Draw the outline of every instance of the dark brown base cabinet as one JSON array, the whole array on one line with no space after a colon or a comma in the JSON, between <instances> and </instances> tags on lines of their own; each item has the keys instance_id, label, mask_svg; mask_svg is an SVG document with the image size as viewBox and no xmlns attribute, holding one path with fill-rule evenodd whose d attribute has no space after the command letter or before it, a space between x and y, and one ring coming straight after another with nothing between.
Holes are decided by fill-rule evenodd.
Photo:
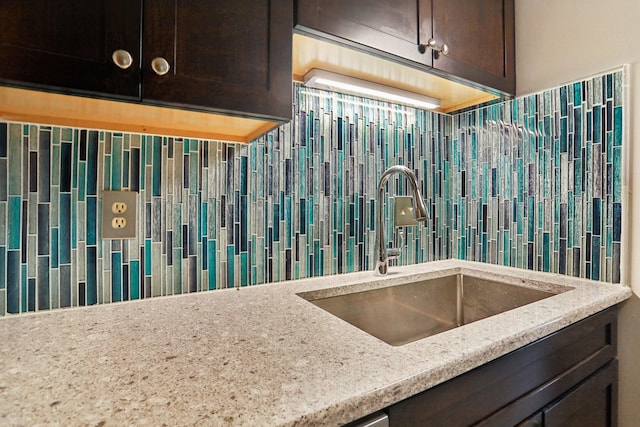
<instances>
[{"instance_id":1,"label":"dark brown base cabinet","mask_svg":"<svg viewBox=\"0 0 640 427\"><path fill-rule=\"evenodd\" d=\"M552 334L462 375L391 406L386 409L391 427L406 426L440 426L447 427L464 426L503 427L508 426L531 427L537 426L556 427L613 427L617 425L617 409L616 308L610 308Z\"/></svg>"}]
</instances>

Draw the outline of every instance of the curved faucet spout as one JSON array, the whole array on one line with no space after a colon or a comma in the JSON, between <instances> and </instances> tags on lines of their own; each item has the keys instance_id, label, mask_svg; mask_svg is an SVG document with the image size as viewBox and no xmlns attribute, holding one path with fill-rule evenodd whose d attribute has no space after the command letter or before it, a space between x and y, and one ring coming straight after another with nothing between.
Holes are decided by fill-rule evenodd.
<instances>
[{"instance_id":1,"label":"curved faucet spout","mask_svg":"<svg viewBox=\"0 0 640 427\"><path fill-rule=\"evenodd\" d=\"M405 166L401 165L397 165L389 168L382 174L378 187L377 204L376 241L377 252L378 252L376 267L376 272L381 275L387 274L388 268L388 257L389 253L385 243L385 224L383 211L385 190L385 186L391 175L398 173L404 174L408 180L413 193L413 204L416 220L424 222L427 218L427 210L419 190L417 179L412 170Z\"/></svg>"}]
</instances>

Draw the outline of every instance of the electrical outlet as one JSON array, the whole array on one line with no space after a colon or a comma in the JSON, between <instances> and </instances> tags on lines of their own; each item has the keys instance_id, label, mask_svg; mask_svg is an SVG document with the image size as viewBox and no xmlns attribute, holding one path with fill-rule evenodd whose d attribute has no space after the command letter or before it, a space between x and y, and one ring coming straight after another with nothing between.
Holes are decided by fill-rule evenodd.
<instances>
[{"instance_id":1,"label":"electrical outlet","mask_svg":"<svg viewBox=\"0 0 640 427\"><path fill-rule=\"evenodd\" d=\"M136 237L136 221L137 193L129 191L103 191L102 196L102 237L105 239L127 239Z\"/></svg>"},{"instance_id":2,"label":"electrical outlet","mask_svg":"<svg viewBox=\"0 0 640 427\"><path fill-rule=\"evenodd\" d=\"M112 205L112 212L118 214L122 214L126 212L127 208L127 204L124 202L114 202Z\"/></svg>"},{"instance_id":3,"label":"electrical outlet","mask_svg":"<svg viewBox=\"0 0 640 427\"><path fill-rule=\"evenodd\" d=\"M111 223L112 228L117 229L122 229L126 227L127 223L126 219L123 217L116 217L112 219L112 225Z\"/></svg>"}]
</instances>

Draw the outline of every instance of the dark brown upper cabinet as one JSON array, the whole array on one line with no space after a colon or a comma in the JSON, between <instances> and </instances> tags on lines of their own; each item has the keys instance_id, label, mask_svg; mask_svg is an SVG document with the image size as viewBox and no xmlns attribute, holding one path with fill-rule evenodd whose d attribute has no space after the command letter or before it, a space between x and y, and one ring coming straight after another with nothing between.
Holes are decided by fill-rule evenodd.
<instances>
[{"instance_id":1,"label":"dark brown upper cabinet","mask_svg":"<svg viewBox=\"0 0 640 427\"><path fill-rule=\"evenodd\" d=\"M0 79L10 84L45 88L74 93L107 94L114 97L135 100L140 98L140 77L139 68L141 51L140 38L142 10L140 1L122 0L94 0L90 1L76 0L2 0L0 4L0 16L2 20L0 27ZM133 62L127 70L119 69L112 60L112 53L117 50L129 51Z\"/></svg>"},{"instance_id":2,"label":"dark brown upper cabinet","mask_svg":"<svg viewBox=\"0 0 640 427\"><path fill-rule=\"evenodd\" d=\"M144 101L163 104L208 107L212 107L221 112L243 112L247 114L278 119L291 119L292 3L286 0L258 1L253 0L215 1L165 0L145 0L144 12L142 78L142 97ZM170 71L165 75L157 75L153 63L163 60L167 62Z\"/></svg>"},{"instance_id":3,"label":"dark brown upper cabinet","mask_svg":"<svg viewBox=\"0 0 640 427\"><path fill-rule=\"evenodd\" d=\"M253 0L215 1L162 0L31 0L3 0L0 4L0 15L3 21L0 31L0 82L6 85L135 102L144 105L171 107L277 121L289 120L291 116L291 76L293 4L288 0L257 1ZM265 128L258 126L251 136Z\"/></svg>"},{"instance_id":4,"label":"dark brown upper cabinet","mask_svg":"<svg viewBox=\"0 0 640 427\"><path fill-rule=\"evenodd\" d=\"M432 50L433 67L438 70L510 94L515 94L515 53L514 4L513 0L432 0L432 38L439 50L445 43L449 49L446 56ZM423 44L428 37L424 36L420 39Z\"/></svg>"},{"instance_id":5,"label":"dark brown upper cabinet","mask_svg":"<svg viewBox=\"0 0 640 427\"><path fill-rule=\"evenodd\" d=\"M418 51L418 33L423 30L430 32L430 15L423 22L428 23L428 28L420 29L419 17L422 10L430 9L430 0L397 0L393 2L382 2L378 0L351 0L346 2L339 0L296 0L295 16L297 29L316 36L328 38L338 42L368 51L374 49L379 52L389 54L416 62L423 62L426 57Z\"/></svg>"},{"instance_id":6,"label":"dark brown upper cabinet","mask_svg":"<svg viewBox=\"0 0 640 427\"><path fill-rule=\"evenodd\" d=\"M376 0L353 0L346 2L335 0L296 0L295 21L297 31L314 36L328 39L375 54L427 69L437 74L454 80L476 84L510 95L515 93L515 59L514 0L401 0L394 2L380 2Z\"/></svg>"}]
</instances>

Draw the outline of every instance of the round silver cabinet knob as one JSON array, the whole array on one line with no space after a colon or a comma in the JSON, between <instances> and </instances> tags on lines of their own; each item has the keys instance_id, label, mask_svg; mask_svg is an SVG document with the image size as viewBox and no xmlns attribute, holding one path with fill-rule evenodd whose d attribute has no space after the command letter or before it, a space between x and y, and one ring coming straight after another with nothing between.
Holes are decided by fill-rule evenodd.
<instances>
[{"instance_id":1,"label":"round silver cabinet knob","mask_svg":"<svg viewBox=\"0 0 640 427\"><path fill-rule=\"evenodd\" d=\"M427 49L432 49L437 58L438 54L447 55L449 52L449 48L447 44L443 43L442 47L438 48L437 45L437 41L433 38L429 38L426 44L422 44L418 45L420 53L426 53Z\"/></svg>"},{"instance_id":2,"label":"round silver cabinet knob","mask_svg":"<svg viewBox=\"0 0 640 427\"><path fill-rule=\"evenodd\" d=\"M112 55L112 59L115 65L122 69L128 69L133 63L133 59L130 53L125 50L119 49L114 51Z\"/></svg>"},{"instance_id":3,"label":"round silver cabinet knob","mask_svg":"<svg viewBox=\"0 0 640 427\"><path fill-rule=\"evenodd\" d=\"M155 57L151 62L151 66L153 70L157 75L162 76L168 73L170 69L170 66L167 60L161 57Z\"/></svg>"},{"instance_id":4,"label":"round silver cabinet knob","mask_svg":"<svg viewBox=\"0 0 640 427\"><path fill-rule=\"evenodd\" d=\"M426 53L428 49L436 49L436 40L433 38L429 38L426 44L423 43L418 45L419 52L422 54Z\"/></svg>"}]
</instances>

